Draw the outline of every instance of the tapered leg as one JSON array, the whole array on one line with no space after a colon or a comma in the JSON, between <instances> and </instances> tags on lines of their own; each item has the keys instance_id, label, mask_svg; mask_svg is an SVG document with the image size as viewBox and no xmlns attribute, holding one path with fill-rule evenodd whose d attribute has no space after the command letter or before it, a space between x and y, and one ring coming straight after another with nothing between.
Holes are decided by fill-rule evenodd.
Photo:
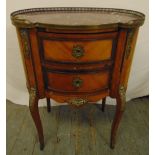
<instances>
[{"instance_id":1,"label":"tapered leg","mask_svg":"<svg viewBox=\"0 0 155 155\"><path fill-rule=\"evenodd\" d=\"M125 109L125 101L126 103L125 98L125 90L124 86L123 88L121 87L119 91L119 94L117 98L116 97L117 102L115 115L114 118L112 125L111 132L111 138L110 147L113 149L115 147L116 135L119 125L121 119L124 111Z\"/></svg>"},{"instance_id":2,"label":"tapered leg","mask_svg":"<svg viewBox=\"0 0 155 155\"><path fill-rule=\"evenodd\" d=\"M102 110L104 113L105 107L106 98L103 98L102 101Z\"/></svg>"},{"instance_id":3,"label":"tapered leg","mask_svg":"<svg viewBox=\"0 0 155 155\"><path fill-rule=\"evenodd\" d=\"M46 98L47 102L47 111L50 112L51 112L51 109L50 98Z\"/></svg>"},{"instance_id":4,"label":"tapered leg","mask_svg":"<svg viewBox=\"0 0 155 155\"><path fill-rule=\"evenodd\" d=\"M38 98L36 92L36 90L35 89L31 89L30 92L29 103L29 107L31 115L33 119L38 133L40 145L40 150L43 150L44 146L44 141L43 130L40 117L39 113L38 104Z\"/></svg>"}]
</instances>

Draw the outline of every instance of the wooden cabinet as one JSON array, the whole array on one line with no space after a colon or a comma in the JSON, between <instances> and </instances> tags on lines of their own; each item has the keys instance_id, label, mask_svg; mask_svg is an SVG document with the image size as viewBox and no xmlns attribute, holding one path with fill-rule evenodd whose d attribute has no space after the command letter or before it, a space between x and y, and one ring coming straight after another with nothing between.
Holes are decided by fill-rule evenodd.
<instances>
[{"instance_id":1,"label":"wooden cabinet","mask_svg":"<svg viewBox=\"0 0 155 155\"><path fill-rule=\"evenodd\" d=\"M34 9L29 9L16 11L11 14L12 23L16 26L26 76L27 80L27 85L30 96L29 106L31 114L37 129L40 143L40 148L43 149L44 145L44 140L43 131L38 110L38 100L42 98L47 98L48 111L50 111L50 97L60 103L66 102L75 107L81 107L86 104L97 102L98 100L103 99L102 106L102 111L104 108L106 95L117 99L116 112L112 126L111 133L111 148L114 148L116 132L125 107L125 96L130 69L138 32L139 28L143 23L145 18L144 14L131 10L100 8L36 8Z\"/></svg>"}]
</instances>

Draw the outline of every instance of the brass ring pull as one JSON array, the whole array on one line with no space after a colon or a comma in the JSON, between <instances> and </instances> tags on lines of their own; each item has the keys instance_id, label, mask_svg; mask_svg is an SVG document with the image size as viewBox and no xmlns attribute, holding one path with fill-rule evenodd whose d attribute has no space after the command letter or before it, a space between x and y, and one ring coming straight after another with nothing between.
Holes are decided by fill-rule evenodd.
<instances>
[{"instance_id":1,"label":"brass ring pull","mask_svg":"<svg viewBox=\"0 0 155 155\"><path fill-rule=\"evenodd\" d=\"M85 104L89 102L88 101L87 99L77 98L72 98L74 99L70 99L68 102L69 104L77 106L80 106Z\"/></svg>"},{"instance_id":2,"label":"brass ring pull","mask_svg":"<svg viewBox=\"0 0 155 155\"><path fill-rule=\"evenodd\" d=\"M72 83L74 87L78 88L81 87L82 83L83 85L83 80L78 77L74 79L73 79Z\"/></svg>"},{"instance_id":3,"label":"brass ring pull","mask_svg":"<svg viewBox=\"0 0 155 155\"><path fill-rule=\"evenodd\" d=\"M80 57L84 56L84 48L80 45L74 45L72 51L72 56L76 58L82 58Z\"/></svg>"}]
</instances>

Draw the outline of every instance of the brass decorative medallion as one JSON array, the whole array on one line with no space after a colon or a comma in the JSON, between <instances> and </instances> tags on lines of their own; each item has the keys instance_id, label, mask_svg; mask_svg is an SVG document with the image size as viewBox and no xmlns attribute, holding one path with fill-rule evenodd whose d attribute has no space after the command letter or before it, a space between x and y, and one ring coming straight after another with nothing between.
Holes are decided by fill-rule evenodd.
<instances>
[{"instance_id":1,"label":"brass decorative medallion","mask_svg":"<svg viewBox=\"0 0 155 155\"><path fill-rule=\"evenodd\" d=\"M89 102L88 101L87 99L77 98L73 98L75 99L70 99L68 102L69 104L77 106L80 106L85 104Z\"/></svg>"}]
</instances>

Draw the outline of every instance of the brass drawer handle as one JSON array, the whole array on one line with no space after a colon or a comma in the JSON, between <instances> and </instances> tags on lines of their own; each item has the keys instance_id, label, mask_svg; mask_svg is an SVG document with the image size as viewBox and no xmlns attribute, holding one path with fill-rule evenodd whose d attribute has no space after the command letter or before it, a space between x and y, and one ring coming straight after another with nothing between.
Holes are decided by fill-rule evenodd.
<instances>
[{"instance_id":1,"label":"brass drawer handle","mask_svg":"<svg viewBox=\"0 0 155 155\"><path fill-rule=\"evenodd\" d=\"M72 56L76 58L82 58L80 57L84 56L84 48L80 45L74 45L72 51Z\"/></svg>"},{"instance_id":2,"label":"brass drawer handle","mask_svg":"<svg viewBox=\"0 0 155 155\"><path fill-rule=\"evenodd\" d=\"M87 99L77 98L73 98L75 99L70 99L68 102L69 104L77 106L80 106L85 104L89 102L88 101Z\"/></svg>"},{"instance_id":3,"label":"brass drawer handle","mask_svg":"<svg viewBox=\"0 0 155 155\"><path fill-rule=\"evenodd\" d=\"M81 87L82 83L83 85L83 80L78 77L74 79L73 79L72 83L74 87L78 88Z\"/></svg>"}]
</instances>

